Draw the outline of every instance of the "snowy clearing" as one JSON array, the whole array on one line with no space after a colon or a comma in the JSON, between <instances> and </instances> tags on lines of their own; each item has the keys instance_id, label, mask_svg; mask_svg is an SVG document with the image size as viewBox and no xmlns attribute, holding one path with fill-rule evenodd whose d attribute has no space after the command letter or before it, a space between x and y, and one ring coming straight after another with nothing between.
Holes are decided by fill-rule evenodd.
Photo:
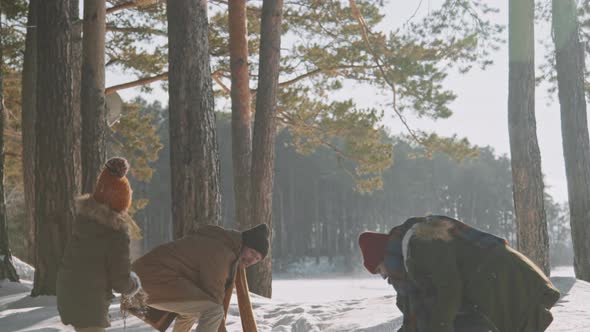
<instances>
[{"instance_id":1,"label":"snowy clearing","mask_svg":"<svg viewBox=\"0 0 590 332\"><path fill-rule=\"evenodd\" d=\"M401 315L395 306L395 292L381 278L333 278L331 279L287 279L275 280L273 284L273 301L252 295L252 300L258 325L260 331L294 332L337 331L362 331L367 332L394 331L401 323ZM72 327L66 327L61 324L55 305L55 298L45 296L34 298L28 297L32 284L24 280L21 284L4 282L0 286L0 332L15 332L36 331L40 332L73 331ZM573 278L573 269L569 267L554 269L552 279L555 284L562 292L562 297L552 311L555 319L548 331L563 331L590 332L590 284ZM134 317L123 320L119 312L119 305L115 302L111 307L112 326L108 331L156 331ZM231 304L227 326L229 331L236 332L241 330L235 297Z\"/></svg>"}]
</instances>

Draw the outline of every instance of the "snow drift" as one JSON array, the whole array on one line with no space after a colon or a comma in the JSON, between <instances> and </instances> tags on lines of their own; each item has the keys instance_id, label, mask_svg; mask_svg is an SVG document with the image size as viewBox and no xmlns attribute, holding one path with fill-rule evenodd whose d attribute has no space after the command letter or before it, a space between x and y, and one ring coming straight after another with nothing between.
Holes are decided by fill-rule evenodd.
<instances>
[{"instance_id":1,"label":"snow drift","mask_svg":"<svg viewBox=\"0 0 590 332\"><path fill-rule=\"evenodd\" d=\"M251 295L259 331L287 332L346 331L371 332L393 331L401 325L402 317L395 305L395 294L392 288L379 278L334 278L330 279L283 279L273 281L273 290L274 298L271 300ZM29 295L32 285L29 280L21 283L1 282L0 287L0 332L40 332L73 331L73 329L62 325L57 312L55 297L42 296L33 299ZM590 332L590 284L574 279L572 267L554 269L552 279L562 293L562 297L553 309L554 321L548 331L563 331ZM120 313L117 299L112 305L110 311L112 326L108 331L156 331L134 317L123 319ZM242 331L235 297L230 307L227 326L230 332ZM32 277L34 272L32 268L17 260L17 267L22 276Z\"/></svg>"}]
</instances>

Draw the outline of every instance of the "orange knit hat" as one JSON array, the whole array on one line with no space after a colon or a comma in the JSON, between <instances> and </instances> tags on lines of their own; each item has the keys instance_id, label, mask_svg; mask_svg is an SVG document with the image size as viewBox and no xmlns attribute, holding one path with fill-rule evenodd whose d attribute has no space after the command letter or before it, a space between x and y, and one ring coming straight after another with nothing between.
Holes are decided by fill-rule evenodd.
<instances>
[{"instance_id":1,"label":"orange knit hat","mask_svg":"<svg viewBox=\"0 0 590 332\"><path fill-rule=\"evenodd\" d=\"M132 200L132 191L126 176L126 174L129 168L129 164L126 159L119 157L114 157L105 162L105 167L102 171L97 181L93 197L98 202L107 205L113 210L119 212L125 211L130 207Z\"/></svg>"}]
</instances>

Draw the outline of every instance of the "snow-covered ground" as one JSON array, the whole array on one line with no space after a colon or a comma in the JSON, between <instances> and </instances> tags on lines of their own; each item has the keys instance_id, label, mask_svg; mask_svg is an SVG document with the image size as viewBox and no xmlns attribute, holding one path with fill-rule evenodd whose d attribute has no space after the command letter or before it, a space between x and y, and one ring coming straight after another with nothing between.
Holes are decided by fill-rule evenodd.
<instances>
[{"instance_id":1,"label":"snow-covered ground","mask_svg":"<svg viewBox=\"0 0 590 332\"><path fill-rule=\"evenodd\" d=\"M268 300L252 294L252 300L258 325L260 331L294 332L333 331L363 331L367 332L392 331L401 324L401 315L395 306L395 292L380 278L349 279L345 278L327 279L283 279L273 281L273 300ZM54 297L45 297L32 298L28 296L32 285L25 281L20 284L4 282L0 286L0 332L14 332L37 331L41 332L74 331L69 327L61 325L57 312ZM554 269L552 279L557 287L562 291L562 298L553 309L555 319L548 331L563 331L590 332L590 284L573 278L573 271L571 267ZM121 317L118 303L114 303L111 307L112 328L108 331L156 331L134 317L128 318L124 321ZM231 305L227 327L229 331L241 331L237 305L234 298Z\"/></svg>"}]
</instances>

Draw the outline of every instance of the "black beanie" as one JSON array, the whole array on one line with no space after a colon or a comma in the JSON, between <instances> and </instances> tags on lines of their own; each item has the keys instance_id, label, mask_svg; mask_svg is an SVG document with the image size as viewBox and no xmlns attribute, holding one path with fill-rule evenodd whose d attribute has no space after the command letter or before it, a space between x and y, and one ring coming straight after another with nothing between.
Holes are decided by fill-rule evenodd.
<instances>
[{"instance_id":1,"label":"black beanie","mask_svg":"<svg viewBox=\"0 0 590 332\"><path fill-rule=\"evenodd\" d=\"M257 251L262 254L263 258L268 254L269 246L269 227L265 224L260 224L252 228L242 232L242 244Z\"/></svg>"}]
</instances>

